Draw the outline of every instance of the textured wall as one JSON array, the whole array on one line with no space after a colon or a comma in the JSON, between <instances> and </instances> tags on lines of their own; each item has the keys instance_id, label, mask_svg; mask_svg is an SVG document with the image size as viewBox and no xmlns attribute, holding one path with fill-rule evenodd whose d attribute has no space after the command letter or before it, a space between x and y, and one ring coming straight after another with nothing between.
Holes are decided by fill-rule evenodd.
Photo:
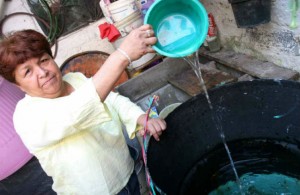
<instances>
[{"instance_id":1,"label":"textured wall","mask_svg":"<svg viewBox=\"0 0 300 195\"><path fill-rule=\"evenodd\" d=\"M296 50L300 48L300 47L296 41L297 37L300 38L300 26L295 30L290 29L291 13L288 4L290 0L272 0L271 13L271 21L267 24L263 24L253 28L243 29L245 28L237 28L231 5L227 0L201 0L207 11L213 13L218 27L221 41L223 47L226 48L235 50L237 52L248 54L256 57L262 60L270 61L280 66L289 68L300 72L300 57ZM298 24L300 25L300 11L298 11Z\"/></svg>"}]
</instances>

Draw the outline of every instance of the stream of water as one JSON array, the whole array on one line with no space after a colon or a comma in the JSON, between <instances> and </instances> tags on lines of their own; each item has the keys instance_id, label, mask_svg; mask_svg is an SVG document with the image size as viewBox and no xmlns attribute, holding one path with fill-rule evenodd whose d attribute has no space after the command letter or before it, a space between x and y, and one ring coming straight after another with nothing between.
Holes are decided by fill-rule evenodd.
<instances>
[{"instance_id":1,"label":"stream of water","mask_svg":"<svg viewBox=\"0 0 300 195\"><path fill-rule=\"evenodd\" d=\"M201 69L201 65L199 61L199 57L198 52L196 52L191 55L187 57L184 57L184 59L192 68L199 80L201 86L205 94L212 115L212 119L220 135L220 137L226 150L232 168L235 176L237 185L239 186L240 192L243 195L245 194L238 174L233 161L230 151L226 142L226 138L223 130L222 127L220 120L217 116L215 112L208 93L204 80L202 76Z\"/></svg>"}]
</instances>

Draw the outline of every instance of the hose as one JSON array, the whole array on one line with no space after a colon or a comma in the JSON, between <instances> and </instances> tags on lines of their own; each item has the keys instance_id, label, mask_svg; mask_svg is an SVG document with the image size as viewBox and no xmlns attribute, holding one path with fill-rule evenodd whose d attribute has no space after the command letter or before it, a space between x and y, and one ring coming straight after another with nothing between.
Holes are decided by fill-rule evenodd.
<instances>
[{"instance_id":1,"label":"hose","mask_svg":"<svg viewBox=\"0 0 300 195\"><path fill-rule=\"evenodd\" d=\"M3 34L2 29L5 22L7 19L17 15L25 15L34 17L36 19L41 22L49 29L50 29L50 25L43 19L34 14L29 13L25 12L14 12L16 13L12 13L4 16L4 17L0 22L0 35L1 37L5 35ZM57 43L57 39L55 36L52 41L53 42L49 42L51 47L54 45L55 46L54 55L53 53L53 58L55 58L57 54L58 45ZM48 39L49 41L49 37L48 35Z\"/></svg>"}]
</instances>

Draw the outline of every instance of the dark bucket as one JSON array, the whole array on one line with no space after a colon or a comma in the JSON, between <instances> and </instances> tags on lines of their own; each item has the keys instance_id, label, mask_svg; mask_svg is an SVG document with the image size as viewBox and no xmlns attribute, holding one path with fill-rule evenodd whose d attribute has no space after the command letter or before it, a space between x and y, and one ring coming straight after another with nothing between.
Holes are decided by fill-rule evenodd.
<instances>
[{"instance_id":1,"label":"dark bucket","mask_svg":"<svg viewBox=\"0 0 300 195\"><path fill-rule=\"evenodd\" d=\"M208 92L216 114L220 121L220 126L225 133L226 139L238 172L240 175L247 172L274 171L300 179L300 156L299 152L300 140L300 83L293 81L255 80L225 85L214 89ZM149 159L147 163L153 182L164 192L168 194L206 194L229 180L235 180L230 164L215 123L212 119L212 113L204 95L200 94L179 106L166 118L168 126L166 131L158 142L150 138L147 154ZM245 167L243 162L247 162ZM282 166L287 164L290 166Z\"/></svg>"},{"instance_id":2,"label":"dark bucket","mask_svg":"<svg viewBox=\"0 0 300 195\"><path fill-rule=\"evenodd\" d=\"M254 27L261 24L267 23L270 21L271 15L271 0L229 0L229 3L231 3L232 8L236 22L237 26L240 28Z\"/></svg>"}]
</instances>

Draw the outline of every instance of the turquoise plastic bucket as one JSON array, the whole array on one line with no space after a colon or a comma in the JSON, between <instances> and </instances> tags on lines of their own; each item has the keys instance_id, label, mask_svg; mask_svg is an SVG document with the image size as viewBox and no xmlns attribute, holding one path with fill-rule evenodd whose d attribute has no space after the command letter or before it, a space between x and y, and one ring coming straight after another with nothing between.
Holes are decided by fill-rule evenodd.
<instances>
[{"instance_id":1,"label":"turquoise plastic bucket","mask_svg":"<svg viewBox=\"0 0 300 195\"><path fill-rule=\"evenodd\" d=\"M158 41L153 47L158 53L164 56L171 57L184 57L189 55L193 53L198 50L205 40L209 26L207 13L205 9L201 3L197 0L156 0L151 6L147 12L144 21L145 24L150 24L153 28Z\"/></svg>"}]
</instances>

